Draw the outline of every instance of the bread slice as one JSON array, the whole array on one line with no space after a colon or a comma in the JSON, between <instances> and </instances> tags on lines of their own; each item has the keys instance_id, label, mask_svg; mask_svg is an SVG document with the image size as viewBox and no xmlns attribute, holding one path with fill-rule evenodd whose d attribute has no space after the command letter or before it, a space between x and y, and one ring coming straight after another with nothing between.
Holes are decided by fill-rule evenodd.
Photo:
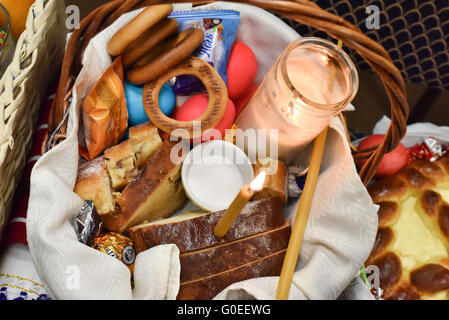
<instances>
[{"instance_id":1,"label":"bread slice","mask_svg":"<svg viewBox=\"0 0 449 320\"><path fill-rule=\"evenodd\" d=\"M187 253L181 254L180 258L181 268L181 283L195 280L231 269L251 262L287 248L291 232L290 224L286 223L285 225L279 228L227 243L222 244L209 248Z\"/></svg>"},{"instance_id":2,"label":"bread slice","mask_svg":"<svg viewBox=\"0 0 449 320\"><path fill-rule=\"evenodd\" d=\"M129 130L129 139L131 142L132 150L135 156L136 166L139 171L143 168L151 155L162 146L163 143L158 131L158 128L149 122L147 123L132 127Z\"/></svg>"},{"instance_id":3,"label":"bread slice","mask_svg":"<svg viewBox=\"0 0 449 320\"><path fill-rule=\"evenodd\" d=\"M78 194L83 200L89 200L93 201L98 213L102 215L113 212L116 208L116 198L120 195L120 191L138 174L140 168L149 158L155 151L161 147L162 141L156 127L149 123L129 128L129 134L130 138L116 146L107 149L102 156L89 162L84 162L79 165L77 181L74 188L74 192Z\"/></svg>"},{"instance_id":4,"label":"bread slice","mask_svg":"<svg viewBox=\"0 0 449 320\"><path fill-rule=\"evenodd\" d=\"M162 146L162 141L159 135L157 127L149 123L147 123L129 128L129 139L121 143L106 150L104 153L106 160L106 164L111 178L112 186L115 191L121 191L138 173L144 166L152 154Z\"/></svg>"},{"instance_id":5,"label":"bread slice","mask_svg":"<svg viewBox=\"0 0 449 320\"><path fill-rule=\"evenodd\" d=\"M129 233L134 243L134 247L137 253L161 244L176 244L182 253L205 248L251 236L258 233L281 227L285 224L284 209L284 205L282 199L278 197L274 197L249 202L244 208L228 232L223 238L219 238L214 235L213 229L225 211L195 215L190 214L177 216L167 220L162 220L136 226L129 229Z\"/></svg>"},{"instance_id":6,"label":"bread slice","mask_svg":"<svg viewBox=\"0 0 449 320\"><path fill-rule=\"evenodd\" d=\"M105 162L104 157L100 157L92 161L81 163L78 170L77 181L74 188L74 192L80 196L84 200L92 200L99 215L107 214L115 209L115 203L111 187L111 183Z\"/></svg>"},{"instance_id":7,"label":"bread slice","mask_svg":"<svg viewBox=\"0 0 449 320\"><path fill-rule=\"evenodd\" d=\"M175 143L166 140L158 151L150 158L145 166L134 179L125 188L117 200L118 208L115 212L102 217L104 226L107 230L123 233L130 227L143 223L165 218L182 208L186 200L185 193L181 181L181 164L176 164L171 161L171 150Z\"/></svg>"},{"instance_id":8,"label":"bread slice","mask_svg":"<svg viewBox=\"0 0 449 320\"><path fill-rule=\"evenodd\" d=\"M232 269L196 280L188 282L181 283L179 292L177 298L179 300L209 300L213 298L231 284L242 281L254 278L273 276L279 276L281 272L283 262L286 250L282 250L259 259Z\"/></svg>"},{"instance_id":9,"label":"bread slice","mask_svg":"<svg viewBox=\"0 0 449 320\"><path fill-rule=\"evenodd\" d=\"M132 148L131 140L127 140L122 143L106 150L104 153L109 174L111 179L112 187L114 190L118 190L122 188L134 178L138 173L138 171L136 167L135 158Z\"/></svg>"}]
</instances>

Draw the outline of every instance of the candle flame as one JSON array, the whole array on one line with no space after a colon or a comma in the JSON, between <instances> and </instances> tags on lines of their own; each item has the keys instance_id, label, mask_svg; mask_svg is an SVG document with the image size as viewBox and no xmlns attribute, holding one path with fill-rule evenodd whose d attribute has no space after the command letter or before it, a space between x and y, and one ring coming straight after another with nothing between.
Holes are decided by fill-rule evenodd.
<instances>
[{"instance_id":1,"label":"candle flame","mask_svg":"<svg viewBox=\"0 0 449 320\"><path fill-rule=\"evenodd\" d=\"M262 190L265 182L266 176L266 172L264 171L262 171L252 182L250 185L250 189L255 192L260 191Z\"/></svg>"}]
</instances>

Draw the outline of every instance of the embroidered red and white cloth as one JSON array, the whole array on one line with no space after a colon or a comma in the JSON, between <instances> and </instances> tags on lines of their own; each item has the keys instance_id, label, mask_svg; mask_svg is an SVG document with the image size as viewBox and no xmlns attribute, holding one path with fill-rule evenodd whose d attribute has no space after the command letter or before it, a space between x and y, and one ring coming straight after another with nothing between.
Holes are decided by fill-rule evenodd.
<instances>
[{"instance_id":1,"label":"embroidered red and white cloth","mask_svg":"<svg viewBox=\"0 0 449 320\"><path fill-rule=\"evenodd\" d=\"M35 134L34 133L32 148L21 180L18 186L15 194L13 207L10 218L5 230L1 244L0 267L0 300L32 300L49 299L45 289L34 266L28 247L26 228L26 221L29 196L30 178L31 172L37 160L41 157L42 145L47 131L49 114L54 97L54 88L51 93L43 103Z\"/></svg>"}]
</instances>

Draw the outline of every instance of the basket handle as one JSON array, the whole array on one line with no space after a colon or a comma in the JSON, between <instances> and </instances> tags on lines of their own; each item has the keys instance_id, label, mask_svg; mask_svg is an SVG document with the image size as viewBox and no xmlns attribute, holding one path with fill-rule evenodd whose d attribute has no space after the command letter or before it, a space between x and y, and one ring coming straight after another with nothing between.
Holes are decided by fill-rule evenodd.
<instances>
[{"instance_id":1,"label":"basket handle","mask_svg":"<svg viewBox=\"0 0 449 320\"><path fill-rule=\"evenodd\" d=\"M367 185L374 175L384 155L396 148L406 133L409 110L405 83L401 74L394 64L387 51L378 43L362 33L360 29L342 18L324 10L310 0L276 0L272 1L258 0L243 0L238 2L257 6L287 18L325 32L334 38L340 40L349 48L356 51L378 75L381 79L390 102L391 116L391 123L382 144L375 148L353 152L354 159L369 158L359 173L363 183ZM114 0L96 9L81 22L81 28L73 33L68 45L63 64L61 76L49 123L49 136L63 120L68 104L66 94L70 89L68 85L69 81L78 74L83 50L94 35L109 25L124 12L148 5L160 3L170 3L193 2L195 5L214 2L201 0L184 1ZM63 125L60 134L65 134L65 129Z\"/></svg>"}]
</instances>

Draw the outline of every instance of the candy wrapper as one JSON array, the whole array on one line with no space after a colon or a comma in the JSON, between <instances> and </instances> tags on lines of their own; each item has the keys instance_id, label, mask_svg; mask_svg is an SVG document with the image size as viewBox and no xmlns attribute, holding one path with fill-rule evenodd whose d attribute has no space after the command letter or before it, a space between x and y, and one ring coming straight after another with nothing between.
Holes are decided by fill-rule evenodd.
<instances>
[{"instance_id":1,"label":"candy wrapper","mask_svg":"<svg viewBox=\"0 0 449 320\"><path fill-rule=\"evenodd\" d=\"M203 42L193 55L211 64L219 73L226 84L227 82L227 65L230 53L236 38L237 31L240 21L240 12L232 10L210 10L206 11L173 12L169 18L174 18L179 22L180 28L180 32L192 27L201 28L205 36ZM186 76L177 77L173 86L175 94L180 95L188 95L204 91L204 86L196 77Z\"/></svg>"},{"instance_id":2,"label":"candy wrapper","mask_svg":"<svg viewBox=\"0 0 449 320\"><path fill-rule=\"evenodd\" d=\"M127 111L124 84L124 74L121 57L118 57L102 76L98 81L85 99L82 104L82 109L84 132L86 148L80 148L80 153L85 159L90 161L102 154L104 150L117 144L126 134L128 127L128 115Z\"/></svg>"},{"instance_id":3,"label":"candy wrapper","mask_svg":"<svg viewBox=\"0 0 449 320\"><path fill-rule=\"evenodd\" d=\"M108 233L102 234L96 237L93 244L93 248L105 253L121 261L130 268L132 274L136 256L132 240L122 235L112 232Z\"/></svg>"},{"instance_id":4,"label":"candy wrapper","mask_svg":"<svg viewBox=\"0 0 449 320\"><path fill-rule=\"evenodd\" d=\"M409 151L412 160L423 159L430 161L434 161L436 160L447 152L447 147L449 144L449 126L440 126L430 123L416 123L407 126L407 132L405 136L401 141ZM385 134L387 131L391 121L388 117L384 116L375 126L373 130L373 134Z\"/></svg>"},{"instance_id":5,"label":"candy wrapper","mask_svg":"<svg viewBox=\"0 0 449 320\"><path fill-rule=\"evenodd\" d=\"M72 219L72 224L77 235L79 241L89 246L93 246L95 236L101 232L102 226L102 222L96 210L92 201L85 201L84 205L76 216Z\"/></svg>"},{"instance_id":6,"label":"candy wrapper","mask_svg":"<svg viewBox=\"0 0 449 320\"><path fill-rule=\"evenodd\" d=\"M433 162L437 160L445 154L447 153L447 145L440 144L437 138L429 137L423 140L425 141L410 148L409 151L412 160L422 159Z\"/></svg>"}]
</instances>

